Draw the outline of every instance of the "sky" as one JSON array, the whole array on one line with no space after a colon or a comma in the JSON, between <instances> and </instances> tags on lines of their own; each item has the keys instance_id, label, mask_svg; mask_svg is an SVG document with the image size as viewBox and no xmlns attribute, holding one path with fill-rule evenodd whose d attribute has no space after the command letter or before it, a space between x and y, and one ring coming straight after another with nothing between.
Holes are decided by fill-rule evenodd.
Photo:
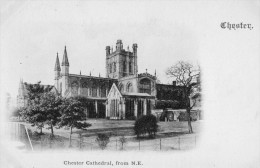
<instances>
[{"instance_id":1,"label":"sky","mask_svg":"<svg viewBox=\"0 0 260 168\"><path fill-rule=\"evenodd\" d=\"M91 1L57 1L50 3L50 1L26 1L16 2L6 2L2 10L1 43L2 53L3 73L6 78L4 79L7 90L13 97L17 95L20 78L25 82L34 83L41 80L43 84L54 84L54 67L57 51L61 62L65 44L66 45L70 64L70 73L78 74L81 70L82 74L88 75L91 71L92 75L98 76L99 72L104 78L105 74L105 48L107 45L115 47L116 41L122 39L125 50L128 46L132 50L132 43L138 43L138 63L139 73L147 71L153 75L156 69L158 77L162 83L170 83L174 79L169 79L165 74L165 69L180 60L186 60L198 65L198 58L200 25L196 23L201 16L190 15L199 12L193 5L186 3L178 3L178 6L166 1L159 6L157 2L145 3L147 2L136 3L136 1L126 1L122 2L116 1L95 2ZM183 14L184 9L190 12Z\"/></svg>"},{"instance_id":2,"label":"sky","mask_svg":"<svg viewBox=\"0 0 260 168\"><path fill-rule=\"evenodd\" d=\"M16 97L18 90L18 85L21 78L25 82L33 83L40 81L44 84L54 84L54 67L57 51L61 62L65 44L67 47L68 57L70 64L70 73L77 74L81 71L83 75L87 75L91 72L92 75L105 77L105 48L107 45L115 47L116 41L122 39L125 50L128 45L131 49L133 43L138 43L138 69L139 73L147 71L153 75L156 69L158 79L163 83L171 83L173 79L166 76L165 71L170 66L181 60L188 61L195 65L208 66L221 69L222 59L215 59L225 55L219 51L226 48L228 53L230 50L230 45L237 43L236 39L229 41L221 38L227 31L223 32L219 26L221 21L236 21L234 22L257 20L257 6L260 2L245 3L247 2L240 3L224 2L219 2L211 1L211 4L204 1L199 1L191 3L191 1L152 1L148 3L144 1L82 1L78 0L70 1L66 0L50 1L40 1L23 0L21 1L3 1L1 7L1 69L2 87L4 91L10 93L12 97ZM234 31L226 35L235 38L237 37ZM245 31L240 34L244 36L249 33L253 36L251 31ZM239 46L244 44L242 43L235 46ZM224 44L221 48L219 44ZM214 78L219 78L215 74Z\"/></svg>"}]
</instances>

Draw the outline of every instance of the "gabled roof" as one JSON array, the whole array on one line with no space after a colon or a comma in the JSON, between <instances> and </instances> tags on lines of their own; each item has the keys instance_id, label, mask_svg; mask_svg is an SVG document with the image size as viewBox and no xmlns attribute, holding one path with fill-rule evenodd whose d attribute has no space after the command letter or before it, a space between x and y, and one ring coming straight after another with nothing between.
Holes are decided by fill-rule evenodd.
<instances>
[{"instance_id":1,"label":"gabled roof","mask_svg":"<svg viewBox=\"0 0 260 168\"><path fill-rule=\"evenodd\" d=\"M114 82L107 96L108 97L110 97L114 89L115 91L115 93L116 91L121 98L122 96L122 95L119 90L115 84Z\"/></svg>"},{"instance_id":2,"label":"gabled roof","mask_svg":"<svg viewBox=\"0 0 260 168\"><path fill-rule=\"evenodd\" d=\"M26 88L25 84L30 85L34 85L36 84L32 84L25 82L20 82L20 86L18 96L27 96L28 92L27 88ZM44 89L47 89L45 90L53 93L58 94L58 93L57 89L53 86L55 85L44 85L40 84L41 87L42 85Z\"/></svg>"}]
</instances>

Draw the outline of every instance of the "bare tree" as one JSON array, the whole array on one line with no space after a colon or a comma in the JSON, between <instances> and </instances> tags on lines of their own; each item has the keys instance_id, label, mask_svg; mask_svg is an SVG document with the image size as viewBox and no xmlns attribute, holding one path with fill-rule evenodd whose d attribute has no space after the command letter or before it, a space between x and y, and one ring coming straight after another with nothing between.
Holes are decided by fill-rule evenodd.
<instances>
[{"instance_id":1,"label":"bare tree","mask_svg":"<svg viewBox=\"0 0 260 168\"><path fill-rule=\"evenodd\" d=\"M170 67L166 70L166 75L175 79L177 84L181 86L183 86L184 98L184 103L186 110L186 111L188 118L188 123L189 133L193 133L192 127L191 124L191 110L196 104L197 98L197 94L193 91L197 89L193 89L196 88L197 88L199 83L196 79L200 75L200 71L199 67L197 68L196 68L191 64L187 62L181 61L178 62L178 63Z\"/></svg>"}]
</instances>

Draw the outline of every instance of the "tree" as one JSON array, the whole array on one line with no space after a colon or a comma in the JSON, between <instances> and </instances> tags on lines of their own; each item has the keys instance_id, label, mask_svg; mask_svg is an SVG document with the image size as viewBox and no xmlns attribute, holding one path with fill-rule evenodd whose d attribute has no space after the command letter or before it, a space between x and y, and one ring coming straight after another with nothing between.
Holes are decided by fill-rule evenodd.
<instances>
[{"instance_id":1,"label":"tree","mask_svg":"<svg viewBox=\"0 0 260 168\"><path fill-rule=\"evenodd\" d=\"M5 99L6 103L6 109L9 113L10 111L11 97L10 93L6 93L5 97L6 101Z\"/></svg>"},{"instance_id":2,"label":"tree","mask_svg":"<svg viewBox=\"0 0 260 168\"><path fill-rule=\"evenodd\" d=\"M97 134L97 136L96 141L101 149L104 150L109 142L110 142L110 138L109 135L101 133Z\"/></svg>"},{"instance_id":3,"label":"tree","mask_svg":"<svg viewBox=\"0 0 260 168\"><path fill-rule=\"evenodd\" d=\"M20 109L19 108L15 108L13 111L12 109L11 116L15 117L19 117L20 115Z\"/></svg>"},{"instance_id":4,"label":"tree","mask_svg":"<svg viewBox=\"0 0 260 168\"><path fill-rule=\"evenodd\" d=\"M29 84L25 83L25 86L27 94L26 96L27 102L27 106L24 108L23 109L21 113L22 117L28 122L32 124L32 126L36 126L38 130L39 128L40 130L40 134L42 134L42 129L44 126L44 122L46 121L46 117L41 107L41 98L43 94L43 93L48 92L51 90L51 86L47 86L45 87L39 83L41 83L42 82L38 82L35 84Z\"/></svg>"},{"instance_id":5,"label":"tree","mask_svg":"<svg viewBox=\"0 0 260 168\"><path fill-rule=\"evenodd\" d=\"M188 62L180 61L178 63L168 68L166 72L167 75L174 78L179 85L183 86L184 99L184 103L186 111L188 118L188 123L189 133L193 133L191 122L191 109L195 106L196 102L196 99L192 99L192 103L191 101L192 95L195 87L198 86L199 82L195 82L194 80L200 75L200 70L198 66L198 68L194 68L194 66Z\"/></svg>"},{"instance_id":6,"label":"tree","mask_svg":"<svg viewBox=\"0 0 260 168\"><path fill-rule=\"evenodd\" d=\"M155 109L163 109L167 108L178 109L180 106L180 102L176 100L157 100L156 102Z\"/></svg>"},{"instance_id":7,"label":"tree","mask_svg":"<svg viewBox=\"0 0 260 168\"><path fill-rule=\"evenodd\" d=\"M59 128L63 127L70 128L69 147L71 147L71 140L72 132L73 128L82 129L86 129L86 128L91 126L91 124L85 122L86 118L85 110L86 106L86 98L82 97L71 97L69 98L64 100L61 106L61 116L59 117L60 121L59 120L58 126Z\"/></svg>"},{"instance_id":8,"label":"tree","mask_svg":"<svg viewBox=\"0 0 260 168\"><path fill-rule=\"evenodd\" d=\"M62 103L62 98L56 94L52 92L47 92L43 94L42 95L40 105L41 111L43 111L46 118L44 119L46 120L45 122L49 127L46 129L51 129L51 136L55 136L54 135L53 127L56 126L59 120L60 115L61 117L60 111Z\"/></svg>"},{"instance_id":9,"label":"tree","mask_svg":"<svg viewBox=\"0 0 260 168\"><path fill-rule=\"evenodd\" d=\"M134 128L135 133L139 139L140 135L146 135L144 134L148 133L149 137L154 137L156 132L157 132L158 128L157 120L155 116L150 114L151 115L144 115L137 119L135 123Z\"/></svg>"}]
</instances>

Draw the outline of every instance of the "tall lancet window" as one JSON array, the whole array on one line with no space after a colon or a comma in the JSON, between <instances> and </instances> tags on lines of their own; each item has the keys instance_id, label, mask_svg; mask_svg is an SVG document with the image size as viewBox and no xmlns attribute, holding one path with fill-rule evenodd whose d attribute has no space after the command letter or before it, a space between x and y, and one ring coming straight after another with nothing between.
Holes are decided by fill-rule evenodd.
<instances>
[{"instance_id":1,"label":"tall lancet window","mask_svg":"<svg viewBox=\"0 0 260 168\"><path fill-rule=\"evenodd\" d=\"M82 92L83 96L88 96L88 88L87 83L84 82L82 85Z\"/></svg>"},{"instance_id":2,"label":"tall lancet window","mask_svg":"<svg viewBox=\"0 0 260 168\"><path fill-rule=\"evenodd\" d=\"M131 75L132 71L132 62L130 60L129 65L129 72Z\"/></svg>"},{"instance_id":3,"label":"tall lancet window","mask_svg":"<svg viewBox=\"0 0 260 168\"><path fill-rule=\"evenodd\" d=\"M101 85L101 97L106 97L106 88L104 84L102 87Z\"/></svg>"},{"instance_id":4,"label":"tall lancet window","mask_svg":"<svg viewBox=\"0 0 260 168\"><path fill-rule=\"evenodd\" d=\"M109 70L111 74L112 72L112 64L113 63L109 64Z\"/></svg>"},{"instance_id":5,"label":"tall lancet window","mask_svg":"<svg viewBox=\"0 0 260 168\"><path fill-rule=\"evenodd\" d=\"M92 97L97 97L97 88L94 86L93 85L92 92Z\"/></svg>"},{"instance_id":6,"label":"tall lancet window","mask_svg":"<svg viewBox=\"0 0 260 168\"><path fill-rule=\"evenodd\" d=\"M114 72L116 72L116 62L114 62Z\"/></svg>"},{"instance_id":7,"label":"tall lancet window","mask_svg":"<svg viewBox=\"0 0 260 168\"><path fill-rule=\"evenodd\" d=\"M126 72L126 61L124 61L123 64L123 72Z\"/></svg>"},{"instance_id":8,"label":"tall lancet window","mask_svg":"<svg viewBox=\"0 0 260 168\"><path fill-rule=\"evenodd\" d=\"M75 95L73 96L78 95L78 85L75 81L72 85L72 94Z\"/></svg>"},{"instance_id":9,"label":"tall lancet window","mask_svg":"<svg viewBox=\"0 0 260 168\"><path fill-rule=\"evenodd\" d=\"M133 87L131 83L130 82L127 86L127 92L133 92Z\"/></svg>"}]
</instances>

